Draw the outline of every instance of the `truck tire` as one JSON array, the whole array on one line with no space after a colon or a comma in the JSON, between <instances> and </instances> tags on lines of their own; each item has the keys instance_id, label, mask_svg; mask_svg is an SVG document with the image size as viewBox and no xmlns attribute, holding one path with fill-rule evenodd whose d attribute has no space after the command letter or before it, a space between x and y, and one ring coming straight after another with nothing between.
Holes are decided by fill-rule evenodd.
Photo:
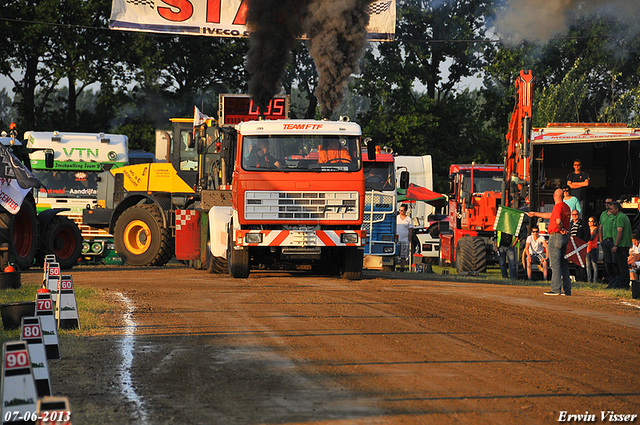
<instances>
[{"instance_id":1,"label":"truck tire","mask_svg":"<svg viewBox=\"0 0 640 425\"><path fill-rule=\"evenodd\" d=\"M207 272L211 274L227 274L229 269L228 268L228 264L227 259L221 257L217 257L211 256L209 260L209 263L207 268Z\"/></svg>"},{"instance_id":2,"label":"truck tire","mask_svg":"<svg viewBox=\"0 0 640 425\"><path fill-rule=\"evenodd\" d=\"M233 228L231 225L229 234L228 251L228 257L227 261L229 274L234 278L247 278L250 273L250 261L249 252L247 249L239 250L234 250L235 242L235 238L232 236L233 232Z\"/></svg>"},{"instance_id":3,"label":"truck tire","mask_svg":"<svg viewBox=\"0 0 640 425\"><path fill-rule=\"evenodd\" d=\"M476 237L466 236L459 239L456 251L456 267L457 273L472 272L477 272L482 273L486 272L486 267L487 261L486 257L485 242L481 237Z\"/></svg>"},{"instance_id":4,"label":"truck tire","mask_svg":"<svg viewBox=\"0 0 640 425\"><path fill-rule=\"evenodd\" d=\"M208 243L207 246L206 269L208 273L213 274L228 274L228 263L226 258L213 256L210 249L210 243Z\"/></svg>"},{"instance_id":5,"label":"truck tire","mask_svg":"<svg viewBox=\"0 0 640 425\"><path fill-rule=\"evenodd\" d=\"M37 250L37 219L34 205L26 199L25 199L19 212L15 215L13 215L3 209L0 213L0 243L9 243L9 253L20 270L27 270L33 264Z\"/></svg>"},{"instance_id":6,"label":"truck tire","mask_svg":"<svg viewBox=\"0 0 640 425\"><path fill-rule=\"evenodd\" d=\"M126 264L137 266L161 266L167 263L173 256L174 242L169 229L163 228L161 212L154 204L144 204L132 207L124 211L117 220L113 235L117 253Z\"/></svg>"},{"instance_id":7,"label":"truck tire","mask_svg":"<svg viewBox=\"0 0 640 425\"><path fill-rule=\"evenodd\" d=\"M46 255L51 254L55 254L61 269L70 269L76 265L81 254L83 238L77 224L67 217L58 215L51 219L44 230L37 256L38 260L43 262Z\"/></svg>"},{"instance_id":8,"label":"truck tire","mask_svg":"<svg viewBox=\"0 0 640 425\"><path fill-rule=\"evenodd\" d=\"M361 279L363 263L363 255L364 251L353 247L346 248L342 273L342 278L349 280L359 280Z\"/></svg>"}]
</instances>

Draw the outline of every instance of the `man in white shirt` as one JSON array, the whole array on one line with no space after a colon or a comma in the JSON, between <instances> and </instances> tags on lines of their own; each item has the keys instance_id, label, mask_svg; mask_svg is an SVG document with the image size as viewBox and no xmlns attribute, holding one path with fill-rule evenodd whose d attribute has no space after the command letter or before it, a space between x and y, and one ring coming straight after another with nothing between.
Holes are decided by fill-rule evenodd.
<instances>
[{"instance_id":1,"label":"man in white shirt","mask_svg":"<svg viewBox=\"0 0 640 425\"><path fill-rule=\"evenodd\" d=\"M548 250L547 243L544 237L540 236L538 227L534 227L526 240L525 251L527 267L527 275L529 280L531 280L532 274L532 264L542 264L544 280L547 280L549 255Z\"/></svg>"},{"instance_id":2,"label":"man in white shirt","mask_svg":"<svg viewBox=\"0 0 640 425\"><path fill-rule=\"evenodd\" d=\"M397 217L397 226L396 233L398 244L398 251L400 270L402 272L408 264L408 259L411 254L410 245L413 226L411 217L407 215L407 204L402 204L399 209L399 213Z\"/></svg>"}]
</instances>

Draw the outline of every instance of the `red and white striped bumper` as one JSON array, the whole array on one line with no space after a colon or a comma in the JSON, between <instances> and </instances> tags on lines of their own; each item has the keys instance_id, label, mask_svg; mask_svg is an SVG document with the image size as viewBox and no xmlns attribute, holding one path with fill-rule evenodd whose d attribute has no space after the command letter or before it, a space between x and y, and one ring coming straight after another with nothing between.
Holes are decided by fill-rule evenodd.
<instances>
[{"instance_id":1,"label":"red and white striped bumper","mask_svg":"<svg viewBox=\"0 0 640 425\"><path fill-rule=\"evenodd\" d=\"M278 246L299 247L315 247L330 246L334 247L349 246L353 247L364 246L366 243L366 230L331 230L323 231L319 230L315 231L279 230L235 230L236 246L265 246L274 247ZM346 243L342 242L345 234L357 235L357 243ZM248 242L254 238L261 239L261 242Z\"/></svg>"}]
</instances>

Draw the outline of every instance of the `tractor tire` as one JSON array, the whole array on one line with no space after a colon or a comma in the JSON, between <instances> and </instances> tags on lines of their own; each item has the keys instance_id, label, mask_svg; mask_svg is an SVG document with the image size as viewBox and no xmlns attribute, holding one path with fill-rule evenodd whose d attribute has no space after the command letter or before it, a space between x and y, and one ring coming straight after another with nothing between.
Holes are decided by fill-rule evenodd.
<instances>
[{"instance_id":1,"label":"tractor tire","mask_svg":"<svg viewBox=\"0 0 640 425\"><path fill-rule=\"evenodd\" d=\"M235 250L235 239L233 236L233 226L230 226L229 239L227 253L228 257L227 259L229 275L230 275L234 278L247 278L250 273L250 258L248 249L239 250Z\"/></svg>"},{"instance_id":2,"label":"tractor tire","mask_svg":"<svg viewBox=\"0 0 640 425\"><path fill-rule=\"evenodd\" d=\"M37 220L35 207L32 203L25 199L18 213L13 215L3 209L0 213L0 243L9 243L9 253L15 264L21 270L27 270L33 263L36 255L37 249L38 234L37 229Z\"/></svg>"},{"instance_id":3,"label":"tractor tire","mask_svg":"<svg viewBox=\"0 0 640 425\"><path fill-rule=\"evenodd\" d=\"M38 261L44 263L44 258L50 254L55 254L57 262L59 263L61 269L67 270L72 268L76 265L81 254L83 239L81 232L75 222L67 217L58 215L53 217L49 222L45 228L37 255Z\"/></svg>"},{"instance_id":4,"label":"tractor tire","mask_svg":"<svg viewBox=\"0 0 640 425\"><path fill-rule=\"evenodd\" d=\"M456 251L456 270L458 274L466 272L477 272L482 273L486 272L487 258L486 259L485 241L480 237L474 237L466 236L459 239Z\"/></svg>"},{"instance_id":5,"label":"tractor tire","mask_svg":"<svg viewBox=\"0 0 640 425\"><path fill-rule=\"evenodd\" d=\"M352 247L348 247L350 248L346 248L342 272L342 278L349 280L360 280L362 275L363 261L363 256L364 250L359 249Z\"/></svg>"},{"instance_id":6,"label":"tractor tire","mask_svg":"<svg viewBox=\"0 0 640 425\"><path fill-rule=\"evenodd\" d=\"M173 257L174 249L174 242L170 230L162 227L162 217L159 208L152 204L145 204L132 207L124 211L117 220L113 235L117 253L126 264L136 266L163 266Z\"/></svg>"}]
</instances>

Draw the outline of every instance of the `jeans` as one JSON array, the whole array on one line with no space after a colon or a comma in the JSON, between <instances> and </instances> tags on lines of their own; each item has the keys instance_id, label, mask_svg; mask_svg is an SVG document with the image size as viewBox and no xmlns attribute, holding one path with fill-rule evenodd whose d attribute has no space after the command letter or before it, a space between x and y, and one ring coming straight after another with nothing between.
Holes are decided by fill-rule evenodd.
<instances>
[{"instance_id":1,"label":"jeans","mask_svg":"<svg viewBox=\"0 0 640 425\"><path fill-rule=\"evenodd\" d=\"M601 242L601 246L603 251L603 257L605 269L605 273L609 279L609 285L611 285L611 282L615 281L615 277L619 272L617 266L613 257L612 248L614 244L613 239L607 239Z\"/></svg>"},{"instance_id":2,"label":"jeans","mask_svg":"<svg viewBox=\"0 0 640 425\"><path fill-rule=\"evenodd\" d=\"M571 294L571 285L569 263L564 257L569 239L569 235L555 234L550 235L548 244L549 252L550 266L552 270L551 289L552 292L561 293L562 288L568 296Z\"/></svg>"},{"instance_id":3,"label":"jeans","mask_svg":"<svg viewBox=\"0 0 640 425\"><path fill-rule=\"evenodd\" d=\"M619 270L618 274L614 276L614 278L610 280L609 285L610 287L615 288L628 289L630 280L629 267L627 263L627 259L629 251L629 247L617 247L616 251L613 256Z\"/></svg>"},{"instance_id":4,"label":"jeans","mask_svg":"<svg viewBox=\"0 0 640 425\"><path fill-rule=\"evenodd\" d=\"M598 278L598 249L593 249L587 253L586 261L587 279L588 282L597 282Z\"/></svg>"},{"instance_id":5,"label":"jeans","mask_svg":"<svg viewBox=\"0 0 640 425\"><path fill-rule=\"evenodd\" d=\"M514 247L508 246L498 248L499 260L500 267L503 278L517 279L516 251ZM507 273L507 261L508 263L508 276Z\"/></svg>"}]
</instances>

